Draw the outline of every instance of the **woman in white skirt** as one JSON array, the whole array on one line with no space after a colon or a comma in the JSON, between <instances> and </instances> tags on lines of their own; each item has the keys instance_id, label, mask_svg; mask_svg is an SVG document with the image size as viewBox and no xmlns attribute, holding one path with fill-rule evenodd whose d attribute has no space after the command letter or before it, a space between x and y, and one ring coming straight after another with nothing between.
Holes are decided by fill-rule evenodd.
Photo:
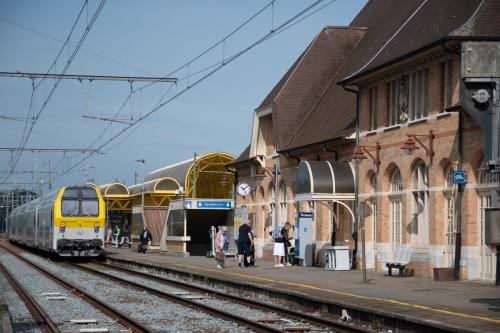
<instances>
[{"instance_id":1,"label":"woman in white skirt","mask_svg":"<svg viewBox=\"0 0 500 333\"><path fill-rule=\"evenodd\" d=\"M285 255L284 244L284 240L283 236L284 228L281 227L280 233L280 237L275 237L274 240L275 241L273 254L274 256L274 267L283 267L282 260Z\"/></svg>"}]
</instances>

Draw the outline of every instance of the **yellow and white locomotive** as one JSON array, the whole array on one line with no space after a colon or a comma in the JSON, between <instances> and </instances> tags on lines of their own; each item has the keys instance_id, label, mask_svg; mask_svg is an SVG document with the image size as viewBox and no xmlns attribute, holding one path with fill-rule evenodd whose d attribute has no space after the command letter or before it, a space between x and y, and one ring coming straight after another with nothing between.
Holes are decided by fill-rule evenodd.
<instances>
[{"instance_id":1,"label":"yellow and white locomotive","mask_svg":"<svg viewBox=\"0 0 500 333\"><path fill-rule=\"evenodd\" d=\"M61 256L74 256L89 257L98 256L103 253L105 232L106 213L105 204L98 188L90 186L72 186L62 188L38 198L14 209L7 220L9 237L11 241L47 251L56 253Z\"/></svg>"}]
</instances>

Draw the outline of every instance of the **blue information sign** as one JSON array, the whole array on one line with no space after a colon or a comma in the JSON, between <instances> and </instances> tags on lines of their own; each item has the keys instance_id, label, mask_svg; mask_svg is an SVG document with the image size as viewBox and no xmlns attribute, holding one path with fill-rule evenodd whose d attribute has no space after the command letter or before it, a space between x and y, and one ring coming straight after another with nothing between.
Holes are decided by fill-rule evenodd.
<instances>
[{"instance_id":1,"label":"blue information sign","mask_svg":"<svg viewBox=\"0 0 500 333\"><path fill-rule=\"evenodd\" d=\"M311 212L299 212L299 218L313 218L313 213Z\"/></svg>"},{"instance_id":2,"label":"blue information sign","mask_svg":"<svg viewBox=\"0 0 500 333\"><path fill-rule=\"evenodd\" d=\"M197 208L211 208L226 209L230 209L231 207L231 202L229 201L203 201L199 200L201 201L197 201Z\"/></svg>"},{"instance_id":3,"label":"blue information sign","mask_svg":"<svg viewBox=\"0 0 500 333\"><path fill-rule=\"evenodd\" d=\"M465 171L457 170L453 172L453 183L456 184L465 184L467 181L467 175Z\"/></svg>"}]
</instances>

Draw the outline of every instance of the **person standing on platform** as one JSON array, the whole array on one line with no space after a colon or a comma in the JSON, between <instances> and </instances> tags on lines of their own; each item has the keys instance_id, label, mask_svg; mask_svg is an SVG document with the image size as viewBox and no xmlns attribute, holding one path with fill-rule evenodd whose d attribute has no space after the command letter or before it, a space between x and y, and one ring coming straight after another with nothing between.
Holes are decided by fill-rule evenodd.
<instances>
[{"instance_id":1,"label":"person standing on platform","mask_svg":"<svg viewBox=\"0 0 500 333\"><path fill-rule=\"evenodd\" d=\"M249 267L250 263L250 248L253 242L253 236L252 238L251 228L249 225L250 221L246 220L238 229L238 257L239 267Z\"/></svg>"},{"instance_id":2,"label":"person standing on platform","mask_svg":"<svg viewBox=\"0 0 500 333\"><path fill-rule=\"evenodd\" d=\"M140 243L143 256L145 257L149 242L152 240L152 235L150 231L148 230L146 226L144 226L144 228L140 235Z\"/></svg>"},{"instance_id":3,"label":"person standing on platform","mask_svg":"<svg viewBox=\"0 0 500 333\"><path fill-rule=\"evenodd\" d=\"M217 262L217 268L224 268L225 264L225 260L226 252L228 248L229 244L229 241L227 237L227 228L228 227L224 226L220 228L216 235L215 242L215 247L216 253L215 257Z\"/></svg>"},{"instance_id":4,"label":"person standing on platform","mask_svg":"<svg viewBox=\"0 0 500 333\"><path fill-rule=\"evenodd\" d=\"M111 226L112 225L109 225L107 230L106 245L110 245L112 244L113 236L113 230Z\"/></svg>"},{"instance_id":5,"label":"person standing on platform","mask_svg":"<svg viewBox=\"0 0 500 333\"><path fill-rule=\"evenodd\" d=\"M274 257L274 266L275 268L279 267L283 267L282 261L285 255L285 248L283 235L284 233L284 229L285 228L280 225L275 227L275 229L271 232L271 236L275 242L274 247L273 253Z\"/></svg>"},{"instance_id":6,"label":"person standing on platform","mask_svg":"<svg viewBox=\"0 0 500 333\"><path fill-rule=\"evenodd\" d=\"M291 266L291 264L289 258L288 259L289 248L291 245L290 239L292 239L290 236L290 232L291 226L290 222L286 222L284 227L282 230L283 241L284 247L284 260L283 264L286 266Z\"/></svg>"},{"instance_id":7,"label":"person standing on platform","mask_svg":"<svg viewBox=\"0 0 500 333\"><path fill-rule=\"evenodd\" d=\"M121 232L120 228L117 224L113 232L113 242L115 243L115 247L118 248L119 240L119 239Z\"/></svg>"}]
</instances>

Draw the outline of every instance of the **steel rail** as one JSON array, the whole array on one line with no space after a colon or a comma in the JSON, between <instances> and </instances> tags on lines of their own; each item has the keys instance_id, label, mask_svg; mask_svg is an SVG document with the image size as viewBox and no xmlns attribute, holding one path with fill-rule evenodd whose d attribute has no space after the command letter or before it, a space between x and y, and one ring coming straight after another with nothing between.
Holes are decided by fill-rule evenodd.
<instances>
[{"instance_id":1,"label":"steel rail","mask_svg":"<svg viewBox=\"0 0 500 333\"><path fill-rule=\"evenodd\" d=\"M214 296L261 310L271 311L282 314L282 315L291 319L298 319L307 321L309 323L324 326L345 332L354 332L373 333L373 330L363 327L357 327L344 323L325 318L321 318L306 314L302 312L279 306L247 298L243 298L238 296L207 288L200 286L189 284L185 282L171 279L133 270L119 265L94 261L93 263L101 266L122 271L123 272L150 279L156 282L160 282L196 292L201 293L210 294Z\"/></svg>"},{"instance_id":2,"label":"steel rail","mask_svg":"<svg viewBox=\"0 0 500 333\"><path fill-rule=\"evenodd\" d=\"M0 261L0 272L5 276L8 281L13 287L16 292L23 301L39 327L43 331L50 333L59 333L63 332L54 324L49 315L45 312L37 302L28 292L14 277L6 268Z\"/></svg>"},{"instance_id":3,"label":"steel rail","mask_svg":"<svg viewBox=\"0 0 500 333\"><path fill-rule=\"evenodd\" d=\"M76 296L81 298L112 318L116 319L118 323L128 328L133 332L142 333L157 333L157 331L128 316L124 313L110 305L106 304L87 292L83 289L68 282L64 279L54 274L23 257L1 243L0 246L19 259L42 274L59 284Z\"/></svg>"},{"instance_id":4,"label":"steel rail","mask_svg":"<svg viewBox=\"0 0 500 333\"><path fill-rule=\"evenodd\" d=\"M279 329L229 312L222 310L213 308L207 305L176 295L165 292L131 281L105 273L96 269L66 261L67 264L85 271L105 277L146 291L157 296L194 309L201 310L204 312L217 317L237 323L257 332L275 332L273 333L283 332L283 329Z\"/></svg>"}]
</instances>

